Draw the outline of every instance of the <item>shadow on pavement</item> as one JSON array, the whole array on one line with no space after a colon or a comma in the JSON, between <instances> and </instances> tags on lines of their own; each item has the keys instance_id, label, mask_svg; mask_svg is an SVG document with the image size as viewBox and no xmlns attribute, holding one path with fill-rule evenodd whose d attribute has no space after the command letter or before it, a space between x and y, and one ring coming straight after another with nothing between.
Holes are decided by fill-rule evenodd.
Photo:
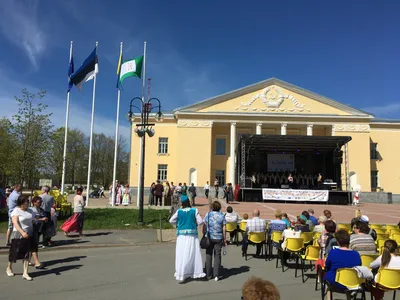
<instances>
[{"instance_id":1,"label":"shadow on pavement","mask_svg":"<svg viewBox=\"0 0 400 300\"><path fill-rule=\"evenodd\" d=\"M112 232L100 232L96 233L84 234L84 237L91 237L102 236L106 236L114 233Z\"/></svg>"},{"instance_id":2,"label":"shadow on pavement","mask_svg":"<svg viewBox=\"0 0 400 300\"><path fill-rule=\"evenodd\" d=\"M43 262L45 268L58 264L69 263L69 262L80 261L80 260L85 258L88 256L72 256L74 257L70 257L62 259L52 260Z\"/></svg>"},{"instance_id":3,"label":"shadow on pavement","mask_svg":"<svg viewBox=\"0 0 400 300\"><path fill-rule=\"evenodd\" d=\"M232 276L235 276L240 274L245 273L250 271L250 267L248 266L240 266L242 267L234 268L226 268L222 267L221 272L221 276L222 274L223 279L226 279Z\"/></svg>"},{"instance_id":4,"label":"shadow on pavement","mask_svg":"<svg viewBox=\"0 0 400 300\"><path fill-rule=\"evenodd\" d=\"M54 268L52 269L34 272L30 273L29 275L33 278L53 274L57 275L61 275L62 272L64 272L75 269L78 269L84 265L69 265L71 266L66 266Z\"/></svg>"},{"instance_id":5,"label":"shadow on pavement","mask_svg":"<svg viewBox=\"0 0 400 300\"><path fill-rule=\"evenodd\" d=\"M59 241L55 241L52 247L52 248L56 248L60 246L66 246L70 245L79 244L87 243L90 241L73 240L57 240Z\"/></svg>"}]
</instances>

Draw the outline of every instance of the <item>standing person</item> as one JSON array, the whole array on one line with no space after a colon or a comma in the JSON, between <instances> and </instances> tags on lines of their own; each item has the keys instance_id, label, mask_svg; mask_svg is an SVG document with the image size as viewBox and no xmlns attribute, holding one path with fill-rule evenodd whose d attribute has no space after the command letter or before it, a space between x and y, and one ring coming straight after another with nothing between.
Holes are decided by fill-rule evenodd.
<instances>
[{"instance_id":1,"label":"standing person","mask_svg":"<svg viewBox=\"0 0 400 300\"><path fill-rule=\"evenodd\" d=\"M155 195L154 197L155 187L155 183L153 182L150 187L149 192L148 205L149 207L153 205L154 205L154 199Z\"/></svg>"},{"instance_id":2,"label":"standing person","mask_svg":"<svg viewBox=\"0 0 400 300\"><path fill-rule=\"evenodd\" d=\"M162 206L162 198L164 190L164 186L161 184L159 180L157 180L157 184L155 185L155 189L154 193L155 197L155 206Z\"/></svg>"},{"instance_id":3,"label":"standing person","mask_svg":"<svg viewBox=\"0 0 400 300\"><path fill-rule=\"evenodd\" d=\"M205 216L203 228L203 232L207 232L208 236L210 240L209 246L206 250L206 269L207 277L209 280L213 277L215 281L220 280L219 273L221 266L221 250L223 246L226 246L226 223L225 216L221 211L221 205L219 201L214 201L211 206L211 210ZM213 276L211 272L212 268L212 258L214 252L214 257Z\"/></svg>"},{"instance_id":4,"label":"standing person","mask_svg":"<svg viewBox=\"0 0 400 300\"><path fill-rule=\"evenodd\" d=\"M228 183L227 188L227 203L230 203L234 201L233 187L232 183Z\"/></svg>"},{"instance_id":5,"label":"standing person","mask_svg":"<svg viewBox=\"0 0 400 300\"><path fill-rule=\"evenodd\" d=\"M41 192L42 190L42 196L41 194L42 201L41 208L43 209L45 216L47 219L43 226L43 244L42 248L48 247L49 246L49 242L51 238L48 233L50 232L50 227L53 226L51 219L51 209L55 202L54 203L54 198L50 195L48 194L50 190L51 189L47 186L43 186Z\"/></svg>"},{"instance_id":6,"label":"standing person","mask_svg":"<svg viewBox=\"0 0 400 300\"><path fill-rule=\"evenodd\" d=\"M60 228L63 230L66 236L71 232L78 232L80 237L83 237L84 214L84 210L85 202L83 197L82 194L83 188L79 188L76 190L76 194L74 198L74 214L68 219L66 221Z\"/></svg>"},{"instance_id":7,"label":"standing person","mask_svg":"<svg viewBox=\"0 0 400 300\"><path fill-rule=\"evenodd\" d=\"M179 201L180 197L181 199L182 191L182 185L180 182L176 188L176 193Z\"/></svg>"},{"instance_id":8,"label":"standing person","mask_svg":"<svg viewBox=\"0 0 400 300\"><path fill-rule=\"evenodd\" d=\"M128 206L131 202L131 198L130 193L129 184L126 184L125 187L123 195L123 199L122 204L124 206Z\"/></svg>"},{"instance_id":9,"label":"standing person","mask_svg":"<svg viewBox=\"0 0 400 300\"><path fill-rule=\"evenodd\" d=\"M6 236L6 247L10 246L10 240L11 234L13 230L13 224L12 220L11 215L13 211L17 205L17 201L21 193L21 184L16 184L18 185L14 185L14 189L9 195L7 199L8 213L9 219L8 228Z\"/></svg>"},{"instance_id":10,"label":"standing person","mask_svg":"<svg viewBox=\"0 0 400 300\"><path fill-rule=\"evenodd\" d=\"M11 245L9 253L9 261L6 273L8 277L14 277L15 275L12 268L12 264L19 260L23 260L23 273L22 278L30 281L34 280L28 275L29 257L29 253L31 250L31 244L33 233L33 229L32 214L28 210L29 200L25 197L21 195L17 200L17 206L13 211L11 215L12 220L13 224L13 230L11 236Z\"/></svg>"},{"instance_id":11,"label":"standing person","mask_svg":"<svg viewBox=\"0 0 400 300\"><path fill-rule=\"evenodd\" d=\"M209 200L209 204L211 205L211 202L209 198L209 194L210 186L208 181L207 181L204 187L204 190L206 198L207 199Z\"/></svg>"},{"instance_id":12,"label":"standing person","mask_svg":"<svg viewBox=\"0 0 400 300\"><path fill-rule=\"evenodd\" d=\"M192 183L188 190L191 198L191 205L194 206L195 206L195 199L197 195L197 191L195 185L194 187L194 183Z\"/></svg>"},{"instance_id":13,"label":"standing person","mask_svg":"<svg viewBox=\"0 0 400 300\"><path fill-rule=\"evenodd\" d=\"M185 182L182 187L182 193L181 194L185 196L187 196L188 187L187 186Z\"/></svg>"},{"instance_id":14,"label":"standing person","mask_svg":"<svg viewBox=\"0 0 400 300\"><path fill-rule=\"evenodd\" d=\"M104 197L105 199L104 186L101 186L99 193L99 197L101 198Z\"/></svg>"},{"instance_id":15,"label":"standing person","mask_svg":"<svg viewBox=\"0 0 400 300\"><path fill-rule=\"evenodd\" d=\"M353 200L353 201L352 205L355 206L359 206L359 199L361 190L361 186L358 184L356 187L356 189L354 193Z\"/></svg>"},{"instance_id":16,"label":"standing person","mask_svg":"<svg viewBox=\"0 0 400 300\"><path fill-rule=\"evenodd\" d=\"M122 189L122 185L118 183L116 187L116 206L120 205L121 203L121 201L123 193Z\"/></svg>"},{"instance_id":17,"label":"standing person","mask_svg":"<svg viewBox=\"0 0 400 300\"><path fill-rule=\"evenodd\" d=\"M171 203L172 194L171 187L168 181L167 180L166 185L164 189L164 204L165 206L169 206L173 203Z\"/></svg>"},{"instance_id":18,"label":"standing person","mask_svg":"<svg viewBox=\"0 0 400 300\"><path fill-rule=\"evenodd\" d=\"M38 251L39 237L42 231L41 229L44 222L48 221L42 208L41 207L42 201L41 197L37 196L32 199L33 207L27 210L32 214L33 226L33 233L31 243L31 254L34 261L34 264L30 262L29 263L30 266L34 266L38 269L43 269L44 265L39 261L38 256Z\"/></svg>"},{"instance_id":19,"label":"standing person","mask_svg":"<svg viewBox=\"0 0 400 300\"><path fill-rule=\"evenodd\" d=\"M318 189L322 189L323 178L321 173L318 173L317 181Z\"/></svg>"},{"instance_id":20,"label":"standing person","mask_svg":"<svg viewBox=\"0 0 400 300\"><path fill-rule=\"evenodd\" d=\"M219 187L219 181L216 177L214 181L215 194L215 198L218 199Z\"/></svg>"},{"instance_id":21,"label":"standing person","mask_svg":"<svg viewBox=\"0 0 400 300\"><path fill-rule=\"evenodd\" d=\"M177 225L177 235L175 261L175 272L174 276L180 283L184 283L189 278L202 278L206 275L203 271L203 264L197 227L203 223L201 216L196 208L191 208L189 200L186 195L182 195L181 197L182 207L170 218L169 223Z\"/></svg>"}]
</instances>

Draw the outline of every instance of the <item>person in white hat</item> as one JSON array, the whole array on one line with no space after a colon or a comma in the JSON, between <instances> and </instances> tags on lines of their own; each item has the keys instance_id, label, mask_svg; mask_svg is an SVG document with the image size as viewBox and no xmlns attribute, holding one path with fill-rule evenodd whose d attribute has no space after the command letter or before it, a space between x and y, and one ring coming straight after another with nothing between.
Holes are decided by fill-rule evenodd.
<instances>
[{"instance_id":1,"label":"person in white hat","mask_svg":"<svg viewBox=\"0 0 400 300\"><path fill-rule=\"evenodd\" d=\"M370 229L369 234L370 235L372 236L375 241L377 239L377 235L376 231L369 226L369 220L368 216L364 215L363 214L360 218L360 222L366 223Z\"/></svg>"}]
</instances>

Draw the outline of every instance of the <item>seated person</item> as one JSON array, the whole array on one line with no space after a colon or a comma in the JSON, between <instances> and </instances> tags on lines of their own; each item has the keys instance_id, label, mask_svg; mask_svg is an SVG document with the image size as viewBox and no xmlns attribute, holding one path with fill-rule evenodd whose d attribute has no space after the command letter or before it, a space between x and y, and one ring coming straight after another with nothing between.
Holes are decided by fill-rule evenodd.
<instances>
[{"instance_id":1,"label":"seated person","mask_svg":"<svg viewBox=\"0 0 400 300\"><path fill-rule=\"evenodd\" d=\"M319 224L318 220L314 215L315 212L314 211L312 208L308 209L309 217L309 221L310 219L314 226L315 226Z\"/></svg>"},{"instance_id":2,"label":"seated person","mask_svg":"<svg viewBox=\"0 0 400 300\"><path fill-rule=\"evenodd\" d=\"M300 216L301 219L305 221L305 224L307 224L310 230L313 229L314 225L312 221L311 219L310 221L310 215L308 211L303 211L301 215Z\"/></svg>"},{"instance_id":3,"label":"seated person","mask_svg":"<svg viewBox=\"0 0 400 300\"><path fill-rule=\"evenodd\" d=\"M382 269L386 268L391 269L400 269L400 258L398 255L398 244L393 240L385 240L384 246L382 255L378 257L375 261L370 264L371 269L376 269L380 268ZM374 296L374 299L378 300L383 299L384 295L384 291L378 288L373 288L372 292ZM374 279L377 280L377 274Z\"/></svg>"},{"instance_id":4,"label":"seated person","mask_svg":"<svg viewBox=\"0 0 400 300\"><path fill-rule=\"evenodd\" d=\"M291 226L291 222L288 217L287 213L283 213L282 216L282 220L285 221L287 227L290 227Z\"/></svg>"},{"instance_id":5,"label":"seated person","mask_svg":"<svg viewBox=\"0 0 400 300\"><path fill-rule=\"evenodd\" d=\"M352 268L356 266L361 266L361 258L359 253L353 250L349 249L350 237L349 233L345 230L340 230L335 233L337 241L339 247L331 250L326 260L325 264L325 268L326 272L325 279L329 282L332 287L340 289L345 289L344 286L335 282L336 275L336 271L341 268Z\"/></svg>"},{"instance_id":6,"label":"seated person","mask_svg":"<svg viewBox=\"0 0 400 300\"><path fill-rule=\"evenodd\" d=\"M305 232L311 232L310 228L309 228L308 224L306 224L303 218L298 218L298 219L295 225L295 229L296 231Z\"/></svg>"},{"instance_id":7,"label":"seated person","mask_svg":"<svg viewBox=\"0 0 400 300\"><path fill-rule=\"evenodd\" d=\"M362 215L361 210L358 209L355 213L355 217L351 220L351 229L353 232L354 234L354 228L357 222L360 221Z\"/></svg>"},{"instance_id":8,"label":"seated person","mask_svg":"<svg viewBox=\"0 0 400 300\"><path fill-rule=\"evenodd\" d=\"M374 240L370 234L369 236L369 233L370 229L366 223L360 221L358 222L357 222L354 229L355 233L351 235L350 240L350 249L357 251L361 254L376 254L376 246Z\"/></svg>"},{"instance_id":9,"label":"seated person","mask_svg":"<svg viewBox=\"0 0 400 300\"><path fill-rule=\"evenodd\" d=\"M369 228L369 230L368 234L371 235L375 242L377 238L377 234L375 230L369 227L369 218L365 215L362 215L359 220L361 222L365 223Z\"/></svg>"},{"instance_id":10,"label":"seated person","mask_svg":"<svg viewBox=\"0 0 400 300\"><path fill-rule=\"evenodd\" d=\"M242 288L242 299L247 300L280 300L280 294L277 288L272 282L255 277L250 277L244 284Z\"/></svg>"},{"instance_id":11,"label":"seated person","mask_svg":"<svg viewBox=\"0 0 400 300\"><path fill-rule=\"evenodd\" d=\"M241 222L243 222L247 223L248 219L248 217L249 217L247 213L246 213L244 214L243 215L243 219L242 217Z\"/></svg>"},{"instance_id":12,"label":"seated person","mask_svg":"<svg viewBox=\"0 0 400 300\"><path fill-rule=\"evenodd\" d=\"M237 224L239 221L239 217L237 213L232 210L234 209L230 206L227 207L227 212L225 215L225 219L227 223L235 223ZM229 232L230 236L230 238L229 242L231 242L235 235L237 231L236 229L235 231ZM236 225L237 229L238 229L238 225Z\"/></svg>"},{"instance_id":13,"label":"seated person","mask_svg":"<svg viewBox=\"0 0 400 300\"><path fill-rule=\"evenodd\" d=\"M265 232L266 230L266 221L260 218L260 211L256 208L253 212L253 217L252 219L247 221L246 228L246 233L252 232L255 233ZM242 256L243 256L247 253L248 243L248 234L247 234L243 237L242 244ZM261 251L263 246L261 243L257 244L256 245L256 257L260 256Z\"/></svg>"},{"instance_id":14,"label":"seated person","mask_svg":"<svg viewBox=\"0 0 400 300\"><path fill-rule=\"evenodd\" d=\"M320 237L318 241L318 245L319 244L321 249L320 252L320 258L322 259L327 255L328 255L333 246L337 246L337 241L335 237L336 227L336 223L331 220L327 220L325 223L325 231Z\"/></svg>"},{"instance_id":15,"label":"seated person","mask_svg":"<svg viewBox=\"0 0 400 300\"><path fill-rule=\"evenodd\" d=\"M273 232L283 232L287 227L286 221L282 220L282 212L279 210L278 209L275 213L275 220L271 220L268 229L268 237L270 240L272 233ZM278 246L277 244L276 246Z\"/></svg>"},{"instance_id":16,"label":"seated person","mask_svg":"<svg viewBox=\"0 0 400 300\"><path fill-rule=\"evenodd\" d=\"M323 234L325 230L325 224L327 220L328 219L324 216L320 216L318 219L319 225L316 225L313 230L313 232L317 232Z\"/></svg>"}]
</instances>

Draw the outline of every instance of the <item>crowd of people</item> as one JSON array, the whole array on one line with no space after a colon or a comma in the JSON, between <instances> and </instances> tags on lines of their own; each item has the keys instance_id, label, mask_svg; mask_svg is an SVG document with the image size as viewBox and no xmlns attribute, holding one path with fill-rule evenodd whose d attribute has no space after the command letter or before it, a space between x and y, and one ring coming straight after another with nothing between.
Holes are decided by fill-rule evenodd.
<instances>
[{"instance_id":1,"label":"crowd of people","mask_svg":"<svg viewBox=\"0 0 400 300\"><path fill-rule=\"evenodd\" d=\"M345 287L336 282L336 271L340 268L361 267L361 254L376 255L376 259L370 266L375 274L381 268L391 268L400 269L400 258L398 254L398 245L395 240L387 239L384 244L380 256L375 241L377 237L376 231L369 226L369 218L357 210L355 218L351 220L350 230L342 229L333 218L331 211L326 210L317 219L312 208L301 212L298 216L290 218L287 214L279 210L275 212L275 219L268 222L261 218L259 209L254 210L250 220L248 214L239 215L229 205L225 213L221 212L221 205L218 200L211 203L210 210L203 218L197 209L193 207L185 194L181 199L182 207L170 218L170 223L176 225L178 238L176 245L175 278L181 283L185 283L188 278L199 278L218 281L222 278L220 272L221 267L222 253L226 254L226 246L233 241L237 234L242 234L242 255L246 256L249 242L249 233L265 233L265 243L270 244L282 252L282 264L288 267L288 261L291 257L290 252L285 251L287 238L299 238L303 232L310 232L314 238L307 245L317 245L320 250L319 258L317 262L318 267L324 270L323 280L328 281L328 289L341 289ZM373 288L373 277L371 277L371 288L376 299L382 299L384 291L378 288ZM261 257L263 244L259 242L256 246L256 257ZM278 241L272 241L273 232L281 232L282 239ZM203 238L199 241L197 227L203 224ZM227 233L225 228L228 223L232 224L237 229ZM204 273L201 249L205 249L206 259ZM264 298L267 299L279 299L279 292L277 292L278 298ZM243 299L262 299L249 297ZM274 290L273 283L269 290ZM243 286L243 294L246 289ZM255 281L262 279L251 279Z\"/></svg>"},{"instance_id":2,"label":"crowd of people","mask_svg":"<svg viewBox=\"0 0 400 300\"><path fill-rule=\"evenodd\" d=\"M50 239L56 235L57 215L56 204L53 197L49 193L51 189L47 186L42 187L40 196L29 197L22 194L22 190L21 185L17 184L13 188L8 195L7 199L8 213L9 217L8 230L6 236L6 247L10 247L9 254L8 265L6 269L6 273L8 277L14 277L13 264L20 260L23 262L23 273L22 278L28 281L33 281L28 272L29 266L39 269L43 269L44 265L39 260L38 252L40 236L42 236L42 248L52 247L53 243ZM74 198L74 214L60 227L67 236L71 232L77 232L82 236L84 217L83 209L86 204L82 195L83 188L77 188L77 194Z\"/></svg>"}]
</instances>

